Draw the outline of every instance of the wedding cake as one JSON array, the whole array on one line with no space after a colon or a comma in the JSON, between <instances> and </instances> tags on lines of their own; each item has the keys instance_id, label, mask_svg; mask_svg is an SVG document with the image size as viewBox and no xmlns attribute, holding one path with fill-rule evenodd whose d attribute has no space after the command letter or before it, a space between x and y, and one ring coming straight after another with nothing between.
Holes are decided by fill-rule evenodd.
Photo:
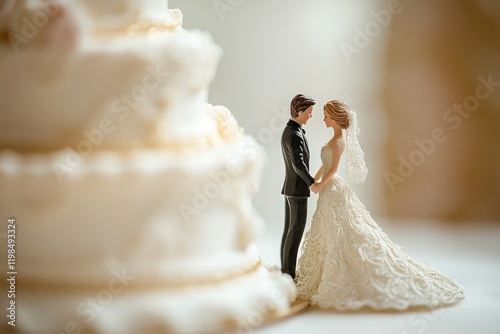
<instances>
[{"instance_id":1,"label":"wedding cake","mask_svg":"<svg viewBox=\"0 0 500 334\"><path fill-rule=\"evenodd\" d=\"M267 318L287 310L295 298L295 288L291 278L265 268L254 245L261 223L250 200L257 189L264 156L261 147L242 131L227 108L207 104L208 86L213 77L221 52L206 32L183 30L180 10L168 10L165 0L88 0L58 1L7 0L0 2L0 140L0 210L4 227L9 219L15 219L15 245L8 269L6 259L1 261L1 272L12 272L14 296L2 304L3 310L14 305L14 323L2 324L21 333L91 333L203 332L228 327L250 328L259 325Z\"/></svg>"}]
</instances>

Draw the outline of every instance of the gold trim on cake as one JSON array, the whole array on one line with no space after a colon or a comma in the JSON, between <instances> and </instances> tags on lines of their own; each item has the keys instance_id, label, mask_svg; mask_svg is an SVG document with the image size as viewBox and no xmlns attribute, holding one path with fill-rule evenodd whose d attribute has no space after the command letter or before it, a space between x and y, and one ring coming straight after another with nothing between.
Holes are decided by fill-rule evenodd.
<instances>
[{"instance_id":1,"label":"gold trim on cake","mask_svg":"<svg viewBox=\"0 0 500 334\"><path fill-rule=\"evenodd\" d=\"M175 139L169 136L170 134L166 123L158 122L152 126L149 138L126 141L119 143L110 143L105 141L97 145L91 145L91 153L81 155L86 156L94 152L112 151L113 152L123 153L132 152L139 149L161 149L169 151L176 154L185 154L210 149L237 139L243 135L244 131L238 124L227 108L209 105L209 107L206 111L208 116L216 122L216 126L211 133L200 135L193 135ZM69 149L73 150L78 153L80 143L87 140L78 132L70 132L59 142L68 144L63 145L32 143L34 144L18 144L0 143L0 152L4 150L8 150L23 154L36 153L50 153L62 150Z\"/></svg>"},{"instance_id":2,"label":"gold trim on cake","mask_svg":"<svg viewBox=\"0 0 500 334\"><path fill-rule=\"evenodd\" d=\"M161 141L157 140L137 140L126 143L104 143L100 145L93 146L90 154L86 153L81 154L85 157L95 152L97 152L130 153L139 150L164 150L176 154L185 154L213 148L221 144L224 140L220 138L219 134L215 133L204 137L194 137L182 139ZM43 147L39 147L35 145L5 145L0 144L0 152L6 150L12 151L16 153L25 154L52 153L63 150L70 149L80 154L78 146L73 144L64 146L60 146L52 145Z\"/></svg>"},{"instance_id":3,"label":"gold trim on cake","mask_svg":"<svg viewBox=\"0 0 500 334\"><path fill-rule=\"evenodd\" d=\"M192 278L174 281L163 280L156 282L138 282L134 280L127 282L126 290L132 292L139 290L152 289L175 289L186 288L216 284L240 278L246 276L255 272L261 268L263 268L261 259L259 255L255 263L247 267L235 268L226 272L217 273L208 277ZM108 288L108 283L77 283L49 281L45 282L41 281L23 279L19 276L16 283L22 291L31 290L39 290L48 293L61 292L59 293L75 292L84 293L89 291L93 292Z\"/></svg>"},{"instance_id":4,"label":"gold trim on cake","mask_svg":"<svg viewBox=\"0 0 500 334\"><path fill-rule=\"evenodd\" d=\"M183 17L182 12L178 9L168 9L169 13L172 18L172 20L161 24L150 22L146 20L134 23L126 27L119 28L113 29L98 29L94 32L99 35L100 34L120 36L153 36L160 33L171 32L177 31L182 28L183 22Z\"/></svg>"}]
</instances>

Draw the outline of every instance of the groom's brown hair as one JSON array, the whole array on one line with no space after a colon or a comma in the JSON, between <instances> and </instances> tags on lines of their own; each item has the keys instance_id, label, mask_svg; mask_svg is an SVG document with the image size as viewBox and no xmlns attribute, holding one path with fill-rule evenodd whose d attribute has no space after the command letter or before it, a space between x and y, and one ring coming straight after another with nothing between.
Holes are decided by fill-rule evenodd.
<instances>
[{"instance_id":1,"label":"groom's brown hair","mask_svg":"<svg viewBox=\"0 0 500 334\"><path fill-rule=\"evenodd\" d=\"M309 108L311 106L315 105L316 101L310 97L302 94L298 94L292 99L290 107L290 111L292 118L298 117L300 112L302 112Z\"/></svg>"}]
</instances>

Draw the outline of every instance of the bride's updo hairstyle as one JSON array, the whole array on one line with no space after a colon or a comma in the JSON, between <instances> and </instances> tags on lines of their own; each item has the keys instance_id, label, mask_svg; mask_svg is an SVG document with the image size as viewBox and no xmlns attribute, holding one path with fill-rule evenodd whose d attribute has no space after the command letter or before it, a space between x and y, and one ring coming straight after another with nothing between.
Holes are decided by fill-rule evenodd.
<instances>
[{"instance_id":1,"label":"bride's updo hairstyle","mask_svg":"<svg viewBox=\"0 0 500 334\"><path fill-rule=\"evenodd\" d=\"M331 100L324 105L324 109L326 116L335 121L341 128L346 130L346 140L347 162L346 166L349 179L357 183L364 182L368 172L364 158L365 154L361 148L358 138L360 131L358 124L357 115L355 111L349 109L349 108L344 102L337 100Z\"/></svg>"},{"instance_id":2,"label":"bride's updo hairstyle","mask_svg":"<svg viewBox=\"0 0 500 334\"><path fill-rule=\"evenodd\" d=\"M344 102L337 100L331 100L324 105L324 110L329 118L333 119L342 129L347 129L350 124L348 112L349 108Z\"/></svg>"}]
</instances>

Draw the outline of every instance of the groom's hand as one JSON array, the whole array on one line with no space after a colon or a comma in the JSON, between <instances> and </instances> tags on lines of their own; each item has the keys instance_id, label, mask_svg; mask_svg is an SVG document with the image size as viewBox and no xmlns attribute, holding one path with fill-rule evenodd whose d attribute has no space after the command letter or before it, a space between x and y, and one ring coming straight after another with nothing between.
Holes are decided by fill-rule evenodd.
<instances>
[{"instance_id":1,"label":"groom's hand","mask_svg":"<svg viewBox=\"0 0 500 334\"><path fill-rule=\"evenodd\" d=\"M309 187L311 191L315 193L316 194L320 191L319 184L320 183L316 182L314 183Z\"/></svg>"}]
</instances>

